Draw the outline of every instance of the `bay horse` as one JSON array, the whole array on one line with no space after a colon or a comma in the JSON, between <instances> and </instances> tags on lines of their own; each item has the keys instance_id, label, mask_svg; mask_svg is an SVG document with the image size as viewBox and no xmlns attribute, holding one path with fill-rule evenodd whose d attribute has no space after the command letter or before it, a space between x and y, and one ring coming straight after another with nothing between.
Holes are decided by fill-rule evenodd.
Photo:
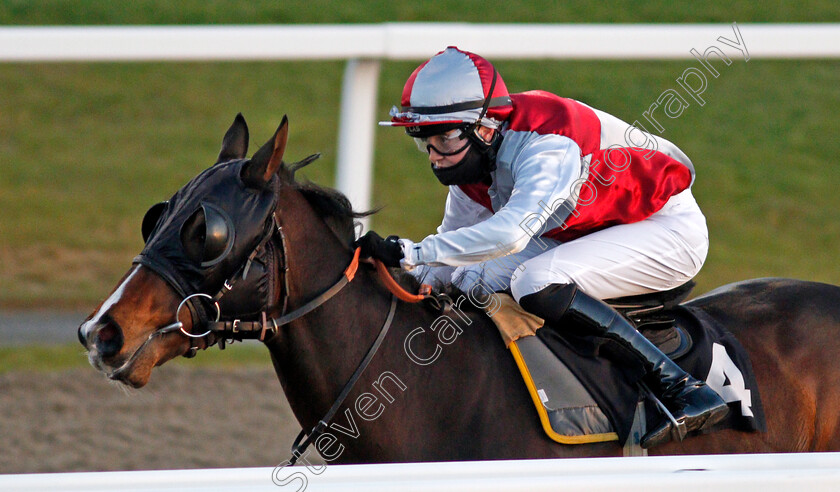
<instances>
[{"instance_id":1,"label":"bay horse","mask_svg":"<svg viewBox=\"0 0 840 492\"><path fill-rule=\"evenodd\" d=\"M209 324L226 327L225 333L252 330L263 340L293 413L304 430L317 426L342 392L348 402L320 429L328 431L315 444L327 462L352 463L621 456L622 448L616 441L566 446L546 438L514 361L487 315L461 305L456 327L433 329L440 312L424 303L396 302L372 269L362 265L352 278L355 213L346 198L335 191L295 180L294 171L310 160L290 166L282 162L289 128L286 117L270 140L247 160L248 128L240 114L225 135L217 162L189 182L167 202L151 209L143 224L146 247L107 299L82 323L78 333L93 366L112 379L137 388L146 385L155 366L224 341L225 337L203 329ZM768 430L752 433L726 430L652 448L650 454L691 454L822 451L840 451L840 288L824 284L782 279L749 280L724 287L688 302L724 323L748 351L763 398ZM285 315L283 323L267 322ZM343 385L355 376L353 388ZM374 354L369 348L381 341Z\"/></svg>"}]
</instances>

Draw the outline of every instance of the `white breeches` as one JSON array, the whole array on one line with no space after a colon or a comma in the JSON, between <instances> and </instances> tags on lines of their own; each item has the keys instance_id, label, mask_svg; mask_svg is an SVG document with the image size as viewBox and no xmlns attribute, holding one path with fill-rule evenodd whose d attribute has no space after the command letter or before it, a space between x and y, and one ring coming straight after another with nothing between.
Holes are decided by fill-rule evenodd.
<instances>
[{"instance_id":1,"label":"white breeches","mask_svg":"<svg viewBox=\"0 0 840 492\"><path fill-rule=\"evenodd\" d=\"M554 283L575 284L586 293L600 299L606 299L667 290L687 282L698 273L706 258L709 242L705 218L690 191L686 190L670 199L660 211L643 221L614 226L565 243L545 238L533 238L524 250L501 258L461 267L421 267L414 271L424 283L451 282L466 292L480 282L487 294L510 288L515 299L537 292Z\"/></svg>"}]
</instances>

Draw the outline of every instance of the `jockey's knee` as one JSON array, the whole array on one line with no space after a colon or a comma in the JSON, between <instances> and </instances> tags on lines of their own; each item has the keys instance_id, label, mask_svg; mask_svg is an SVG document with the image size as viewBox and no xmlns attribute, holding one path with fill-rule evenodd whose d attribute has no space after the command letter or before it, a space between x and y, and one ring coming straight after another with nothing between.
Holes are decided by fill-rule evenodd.
<instances>
[{"instance_id":1,"label":"jockey's knee","mask_svg":"<svg viewBox=\"0 0 840 492\"><path fill-rule=\"evenodd\" d=\"M452 273L452 283L464 292L468 292L476 286L480 285L482 290L490 293L503 291L507 290L510 286L511 279L509 274L490 268L484 262L472 265L459 267Z\"/></svg>"},{"instance_id":2,"label":"jockey's knee","mask_svg":"<svg viewBox=\"0 0 840 492\"><path fill-rule=\"evenodd\" d=\"M517 302L524 296L538 292L552 284L575 284L574 280L569 276L561 272L557 272L543 267L538 267L532 264L529 269L529 262L524 262L524 268L520 271L512 278L510 286L512 295Z\"/></svg>"},{"instance_id":3,"label":"jockey's knee","mask_svg":"<svg viewBox=\"0 0 840 492\"><path fill-rule=\"evenodd\" d=\"M451 276L451 283L462 291L467 292L480 277L479 273L475 269L473 265L465 267L459 267L454 270Z\"/></svg>"}]
</instances>

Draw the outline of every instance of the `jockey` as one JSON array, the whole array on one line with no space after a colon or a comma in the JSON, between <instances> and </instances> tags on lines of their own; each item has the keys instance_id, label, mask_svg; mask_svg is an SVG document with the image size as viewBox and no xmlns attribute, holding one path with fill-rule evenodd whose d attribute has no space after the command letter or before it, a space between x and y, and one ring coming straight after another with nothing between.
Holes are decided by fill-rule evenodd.
<instances>
[{"instance_id":1,"label":"jockey","mask_svg":"<svg viewBox=\"0 0 840 492\"><path fill-rule=\"evenodd\" d=\"M611 339L627 350L643 369L651 389L670 411L684 432L707 428L721 420L729 409L716 392L681 369L602 299L669 290L692 279L700 270L709 248L705 219L690 191L695 169L686 155L671 142L652 135L585 104L538 90L511 95L494 66L482 57L451 46L419 66L408 79L402 93L401 108L392 108L387 126L401 126L430 160L432 172L449 190L443 220L436 233L417 243L392 236L384 240L372 230L358 240L363 257L377 257L389 266L414 270L414 274L454 283L466 292L478 282L493 292L509 291L519 304L554 327L574 326L585 334ZM673 424L669 418L641 439L645 448L670 440Z\"/></svg>"}]
</instances>

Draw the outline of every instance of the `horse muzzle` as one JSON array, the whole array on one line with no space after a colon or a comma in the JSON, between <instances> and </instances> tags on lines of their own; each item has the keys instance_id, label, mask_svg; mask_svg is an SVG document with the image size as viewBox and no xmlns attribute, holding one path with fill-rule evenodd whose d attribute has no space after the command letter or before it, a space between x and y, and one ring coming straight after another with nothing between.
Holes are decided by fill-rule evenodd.
<instances>
[{"instance_id":1,"label":"horse muzzle","mask_svg":"<svg viewBox=\"0 0 840 492\"><path fill-rule=\"evenodd\" d=\"M103 370L103 365L118 366L121 362L118 356L124 346L124 338L123 331L119 324L109 316L105 315L97 319L91 319L83 323L78 330L78 337L81 344L87 349L90 362L96 369Z\"/></svg>"}]
</instances>

